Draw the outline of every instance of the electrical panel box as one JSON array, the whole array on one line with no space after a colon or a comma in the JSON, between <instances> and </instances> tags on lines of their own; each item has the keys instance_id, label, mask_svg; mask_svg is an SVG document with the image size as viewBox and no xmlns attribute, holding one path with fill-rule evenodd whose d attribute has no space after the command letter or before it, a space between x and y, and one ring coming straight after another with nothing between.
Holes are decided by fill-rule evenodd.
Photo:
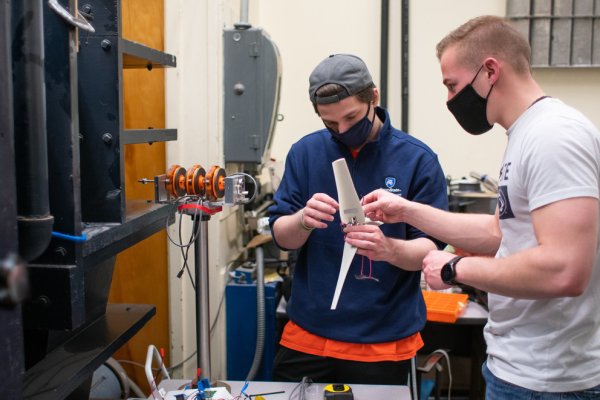
<instances>
[{"instance_id":1,"label":"electrical panel box","mask_svg":"<svg viewBox=\"0 0 600 400\"><path fill-rule=\"evenodd\" d=\"M247 29L224 29L224 162L231 162L255 164L263 164L268 157L278 109L281 74L280 56L277 48L266 32L259 28L252 27Z\"/></svg>"},{"instance_id":2,"label":"electrical panel box","mask_svg":"<svg viewBox=\"0 0 600 400\"><path fill-rule=\"evenodd\" d=\"M257 332L257 301L256 296L257 288L255 283L239 283L231 282L226 287L227 362L227 380L245 380L252 365L256 348ZM261 363L257 373L253 380L260 381L271 381L273 363L277 348L276 311L280 282L270 282L264 284L265 320L264 345Z\"/></svg>"}]
</instances>

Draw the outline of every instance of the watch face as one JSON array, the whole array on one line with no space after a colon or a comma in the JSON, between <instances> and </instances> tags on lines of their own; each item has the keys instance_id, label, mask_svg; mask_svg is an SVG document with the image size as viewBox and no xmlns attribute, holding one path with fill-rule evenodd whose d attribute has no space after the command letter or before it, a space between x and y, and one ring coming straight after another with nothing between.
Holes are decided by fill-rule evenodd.
<instances>
[{"instance_id":1,"label":"watch face","mask_svg":"<svg viewBox=\"0 0 600 400\"><path fill-rule=\"evenodd\" d=\"M449 283L453 280L454 276L453 275L453 271L450 265L446 264L442 267L441 272L441 277L444 283Z\"/></svg>"}]
</instances>

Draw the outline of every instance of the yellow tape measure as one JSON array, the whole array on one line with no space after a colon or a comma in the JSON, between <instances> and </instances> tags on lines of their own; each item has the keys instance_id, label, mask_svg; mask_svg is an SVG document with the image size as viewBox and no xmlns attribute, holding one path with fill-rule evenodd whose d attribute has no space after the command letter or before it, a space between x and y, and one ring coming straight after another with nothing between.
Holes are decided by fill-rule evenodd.
<instances>
[{"instance_id":1,"label":"yellow tape measure","mask_svg":"<svg viewBox=\"0 0 600 400\"><path fill-rule=\"evenodd\" d=\"M342 384L328 384L324 389L324 400L353 400L353 394L351 389L348 385Z\"/></svg>"}]
</instances>

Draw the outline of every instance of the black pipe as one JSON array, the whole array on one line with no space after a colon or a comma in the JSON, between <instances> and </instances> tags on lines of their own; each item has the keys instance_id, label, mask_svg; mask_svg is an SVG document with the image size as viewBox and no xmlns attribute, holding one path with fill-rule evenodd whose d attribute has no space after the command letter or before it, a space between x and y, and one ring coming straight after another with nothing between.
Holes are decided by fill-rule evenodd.
<instances>
[{"instance_id":1,"label":"black pipe","mask_svg":"<svg viewBox=\"0 0 600 400\"><path fill-rule=\"evenodd\" d=\"M389 33L389 0L381 0L381 37L380 44L381 42L380 57L380 103L383 108L387 108L388 90L388 57L389 49L388 51Z\"/></svg>"},{"instance_id":2,"label":"black pipe","mask_svg":"<svg viewBox=\"0 0 600 400\"><path fill-rule=\"evenodd\" d=\"M30 261L42 254L50 242L53 223L49 208L48 166L47 145L44 65L43 17L42 0L13 1L12 15L13 43L12 42L13 72L14 120L17 194L19 252L25 260Z\"/></svg>"},{"instance_id":3,"label":"black pipe","mask_svg":"<svg viewBox=\"0 0 600 400\"><path fill-rule=\"evenodd\" d=\"M409 59L409 0L402 0L401 25L402 48L401 59L401 84L402 92L401 96L402 100L401 123L401 130L408 133L409 119L409 67L408 63Z\"/></svg>"},{"instance_id":4,"label":"black pipe","mask_svg":"<svg viewBox=\"0 0 600 400\"><path fill-rule=\"evenodd\" d=\"M17 231L16 218L17 212L14 146L13 117L12 69L10 55L10 41L11 33L9 29L11 16L10 12L11 8L10 2L0 1L0 132L0 222L0 260L5 259L9 254L17 252Z\"/></svg>"}]
</instances>

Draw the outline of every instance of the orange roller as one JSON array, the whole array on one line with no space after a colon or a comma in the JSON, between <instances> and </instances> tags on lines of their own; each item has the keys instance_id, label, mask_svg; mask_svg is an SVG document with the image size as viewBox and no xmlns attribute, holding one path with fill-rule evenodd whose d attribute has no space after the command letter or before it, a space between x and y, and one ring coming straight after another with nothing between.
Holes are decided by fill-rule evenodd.
<instances>
[{"instance_id":1,"label":"orange roller","mask_svg":"<svg viewBox=\"0 0 600 400\"><path fill-rule=\"evenodd\" d=\"M186 195L186 169L176 164L171 166L167 172L167 177L166 188L168 193L176 197L180 197Z\"/></svg>"},{"instance_id":2,"label":"orange roller","mask_svg":"<svg viewBox=\"0 0 600 400\"><path fill-rule=\"evenodd\" d=\"M223 197L224 196L225 182L226 173L224 169L214 164L209 171L206 177L206 190L207 198L213 201Z\"/></svg>"},{"instance_id":3,"label":"orange roller","mask_svg":"<svg viewBox=\"0 0 600 400\"><path fill-rule=\"evenodd\" d=\"M206 192L205 179L206 181L206 171L199 164L195 164L187 171L186 180L186 190L189 195L204 196Z\"/></svg>"}]
</instances>

